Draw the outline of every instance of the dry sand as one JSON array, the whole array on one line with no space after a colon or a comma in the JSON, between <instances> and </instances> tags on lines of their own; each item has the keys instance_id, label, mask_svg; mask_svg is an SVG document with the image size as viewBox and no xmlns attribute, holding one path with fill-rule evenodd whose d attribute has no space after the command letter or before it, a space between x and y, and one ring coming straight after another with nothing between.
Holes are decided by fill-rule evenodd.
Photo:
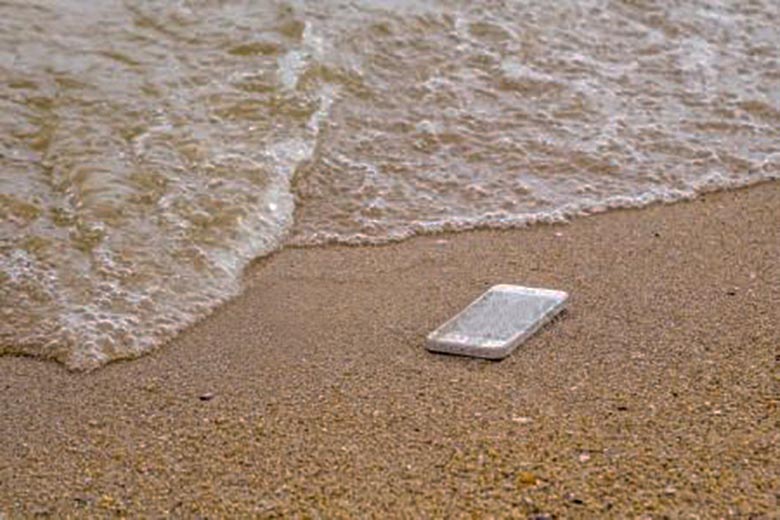
<instances>
[{"instance_id":1,"label":"dry sand","mask_svg":"<svg viewBox=\"0 0 780 520\"><path fill-rule=\"evenodd\" d=\"M452 516L709 518L727 516L776 518L780 509L780 183L768 183L750 189L706 196L693 202L593 216L566 225L424 237L385 247L290 249L258 263L246 272L246 293L155 354L88 374L73 374L50 362L7 357L0 359L0 517L113 515L377 517ZM493 284L507 282L569 290L569 311L500 363L431 354L423 350L424 335Z\"/></svg>"}]
</instances>

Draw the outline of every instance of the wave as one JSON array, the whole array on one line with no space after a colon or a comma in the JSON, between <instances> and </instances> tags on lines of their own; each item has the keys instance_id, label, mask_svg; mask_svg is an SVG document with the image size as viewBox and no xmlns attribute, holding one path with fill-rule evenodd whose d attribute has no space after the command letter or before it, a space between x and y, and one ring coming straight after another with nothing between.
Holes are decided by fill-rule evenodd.
<instances>
[{"instance_id":1,"label":"wave","mask_svg":"<svg viewBox=\"0 0 780 520\"><path fill-rule=\"evenodd\" d=\"M708 2L672 6L598 1L530 2L494 5L487 2L286 2L175 4L159 1L102 3L86 11L75 1L8 3L0 25L0 247L0 352L55 359L74 369L91 370L113 360L137 357L154 349L240 291L242 270L251 260L284 247L330 243L377 244L431 232L526 226L610 210L692 198L703 192L745 186L780 177L780 80L775 53L780 5L773 3Z\"/></svg>"}]
</instances>

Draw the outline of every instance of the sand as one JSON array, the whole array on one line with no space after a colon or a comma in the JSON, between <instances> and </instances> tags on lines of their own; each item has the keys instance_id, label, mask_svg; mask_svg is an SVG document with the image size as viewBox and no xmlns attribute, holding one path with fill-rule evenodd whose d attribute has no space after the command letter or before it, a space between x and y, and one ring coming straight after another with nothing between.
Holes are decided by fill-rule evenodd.
<instances>
[{"instance_id":1,"label":"sand","mask_svg":"<svg viewBox=\"0 0 780 520\"><path fill-rule=\"evenodd\" d=\"M563 225L430 236L382 247L335 247L285 250L252 266L245 275L246 292L157 352L135 361L116 363L91 374L70 373L57 364L25 358L0 357L0 516L161 516L456 517L460 516L708 518L730 516L778 518L780 507L780 183L767 183L745 190L709 195L691 202L591 216ZM567 312L500 363L425 352L424 336L492 284L513 283L567 290L571 295Z\"/></svg>"}]
</instances>

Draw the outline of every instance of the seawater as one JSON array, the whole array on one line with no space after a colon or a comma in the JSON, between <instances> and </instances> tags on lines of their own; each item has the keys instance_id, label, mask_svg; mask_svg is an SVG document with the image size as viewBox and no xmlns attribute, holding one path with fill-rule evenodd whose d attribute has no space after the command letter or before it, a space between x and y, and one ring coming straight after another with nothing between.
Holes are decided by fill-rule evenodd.
<instances>
[{"instance_id":1,"label":"seawater","mask_svg":"<svg viewBox=\"0 0 780 520\"><path fill-rule=\"evenodd\" d=\"M688 198L702 192L780 178L780 2L773 1L449 1L374 0L290 2L221 0L166 1L4 0L0 6L0 352L54 358L75 369L92 369L112 360L138 356L159 345L240 291L240 274L249 261L289 244L380 243L428 231L517 226L623 207Z\"/></svg>"}]
</instances>

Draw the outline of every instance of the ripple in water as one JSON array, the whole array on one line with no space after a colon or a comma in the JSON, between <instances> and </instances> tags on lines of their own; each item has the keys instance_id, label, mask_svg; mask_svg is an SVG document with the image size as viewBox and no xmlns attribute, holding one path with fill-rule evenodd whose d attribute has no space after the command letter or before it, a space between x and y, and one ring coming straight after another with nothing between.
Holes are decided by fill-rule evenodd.
<instances>
[{"instance_id":1,"label":"ripple in water","mask_svg":"<svg viewBox=\"0 0 780 520\"><path fill-rule=\"evenodd\" d=\"M103 2L88 9L75 0L10 3L3 4L0 31L0 352L54 358L75 369L91 369L111 360L137 356L160 344L240 290L241 271L250 260L286 244L384 242L431 230L518 225L651 202L678 200L706 190L743 185L780 177L780 4L773 2L690 2L676 7L638 1L517 2L382 1L336 2Z\"/></svg>"}]
</instances>

